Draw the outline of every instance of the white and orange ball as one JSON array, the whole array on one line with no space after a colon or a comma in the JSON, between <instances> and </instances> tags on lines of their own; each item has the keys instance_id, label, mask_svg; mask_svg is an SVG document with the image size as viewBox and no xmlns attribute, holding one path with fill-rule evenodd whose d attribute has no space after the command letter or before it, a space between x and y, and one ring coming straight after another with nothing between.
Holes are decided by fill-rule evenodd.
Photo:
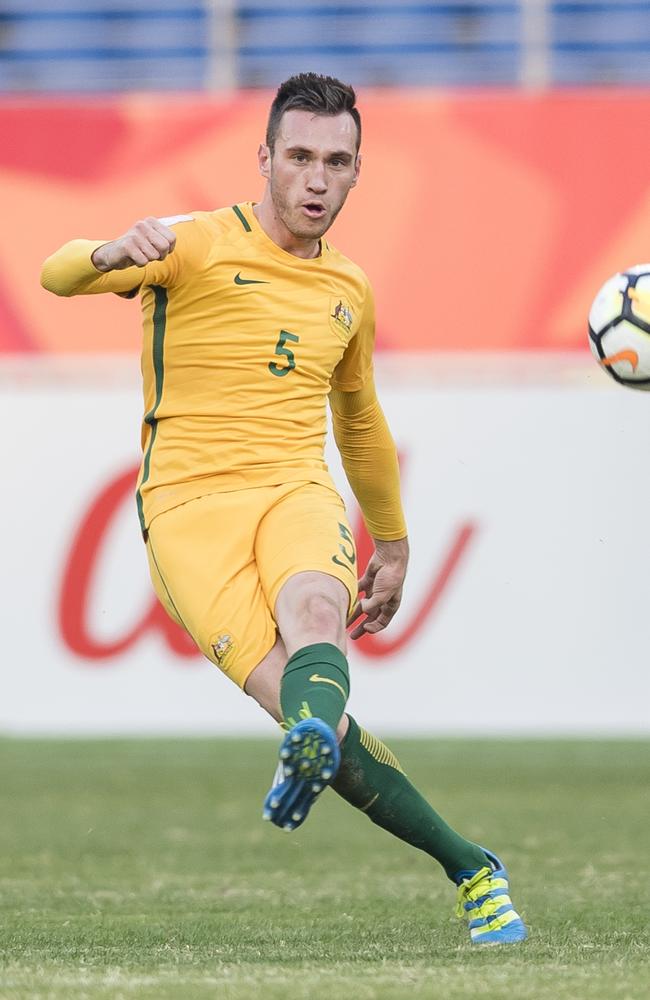
<instances>
[{"instance_id":1,"label":"white and orange ball","mask_svg":"<svg viewBox=\"0 0 650 1000\"><path fill-rule=\"evenodd\" d=\"M605 282L595 297L589 313L589 341L592 352L603 369L616 381L629 387L650 390L650 264L641 264L618 273Z\"/></svg>"}]
</instances>

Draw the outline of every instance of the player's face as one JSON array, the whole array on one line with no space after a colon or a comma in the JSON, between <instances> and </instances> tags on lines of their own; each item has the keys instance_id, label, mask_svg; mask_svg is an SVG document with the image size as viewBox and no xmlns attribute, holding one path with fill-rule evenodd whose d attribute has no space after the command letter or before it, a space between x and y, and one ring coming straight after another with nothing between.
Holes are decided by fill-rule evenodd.
<instances>
[{"instance_id":1,"label":"player's face","mask_svg":"<svg viewBox=\"0 0 650 1000\"><path fill-rule=\"evenodd\" d=\"M293 237L310 240L318 239L329 229L344 203L351 188L356 184L360 166L360 158L357 152L357 131L354 121L348 111L335 116L319 115L303 110L290 110L283 115L277 132L274 152L272 158L265 146L260 152L260 169L269 182L270 192L276 215Z\"/></svg>"}]
</instances>

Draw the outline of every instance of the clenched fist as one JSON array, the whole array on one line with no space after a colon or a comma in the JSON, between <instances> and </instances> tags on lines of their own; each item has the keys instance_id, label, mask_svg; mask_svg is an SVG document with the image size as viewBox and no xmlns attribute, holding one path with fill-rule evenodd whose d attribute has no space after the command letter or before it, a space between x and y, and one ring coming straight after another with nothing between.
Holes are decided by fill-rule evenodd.
<instances>
[{"instance_id":1,"label":"clenched fist","mask_svg":"<svg viewBox=\"0 0 650 1000\"><path fill-rule=\"evenodd\" d=\"M124 269L132 266L143 267L151 261L164 260L169 253L173 252L176 241L176 233L153 216L135 223L123 236L100 247L92 254L92 263L98 271L105 272Z\"/></svg>"}]
</instances>

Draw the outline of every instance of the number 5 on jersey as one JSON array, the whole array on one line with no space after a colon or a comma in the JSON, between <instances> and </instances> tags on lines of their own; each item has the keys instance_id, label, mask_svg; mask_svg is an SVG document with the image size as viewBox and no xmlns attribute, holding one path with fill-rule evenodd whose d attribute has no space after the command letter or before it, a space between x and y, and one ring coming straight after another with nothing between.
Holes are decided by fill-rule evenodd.
<instances>
[{"instance_id":1,"label":"number 5 on jersey","mask_svg":"<svg viewBox=\"0 0 650 1000\"><path fill-rule=\"evenodd\" d=\"M298 344L300 337L286 331L282 330L274 352L276 356L287 358L287 365L280 366L274 362L270 362L268 366L272 375L279 377L283 377L296 367L295 357L293 352L290 348L286 346L287 341Z\"/></svg>"}]
</instances>

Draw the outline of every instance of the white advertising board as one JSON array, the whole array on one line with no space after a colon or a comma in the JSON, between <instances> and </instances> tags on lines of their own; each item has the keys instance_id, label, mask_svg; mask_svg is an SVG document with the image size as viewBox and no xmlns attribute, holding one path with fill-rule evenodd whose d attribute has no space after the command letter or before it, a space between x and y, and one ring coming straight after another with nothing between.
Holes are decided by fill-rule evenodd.
<instances>
[{"instance_id":1,"label":"white advertising board","mask_svg":"<svg viewBox=\"0 0 650 1000\"><path fill-rule=\"evenodd\" d=\"M445 734L648 733L650 696L647 642L650 598L650 427L648 394L614 387L587 361L574 369L547 360L534 377L533 359L520 358L503 379L497 358L484 367L429 358L421 367L386 358L379 366L380 395L402 457L405 506L410 528L412 559L403 605L391 628L363 648L353 645L351 711L365 725L381 733ZM136 360L123 363L5 363L0 370L2 501L2 653L0 731L7 733L275 733L274 724L206 661L191 653L154 603L133 501L141 409ZM348 505L362 554L368 548L353 501ZM333 448L329 455L336 480L343 482Z\"/></svg>"}]
</instances>

